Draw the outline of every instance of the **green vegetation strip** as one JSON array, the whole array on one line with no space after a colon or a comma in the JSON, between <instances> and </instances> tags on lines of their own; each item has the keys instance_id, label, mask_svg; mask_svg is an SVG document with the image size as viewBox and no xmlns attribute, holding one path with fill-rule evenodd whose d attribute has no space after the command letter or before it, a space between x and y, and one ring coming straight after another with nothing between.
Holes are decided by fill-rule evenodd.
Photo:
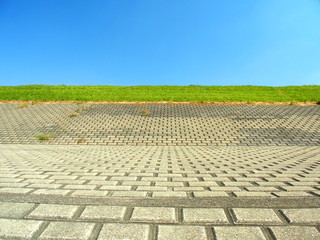
<instances>
[{"instance_id":1,"label":"green vegetation strip","mask_svg":"<svg viewBox=\"0 0 320 240\"><path fill-rule=\"evenodd\" d=\"M299 86L277 87L249 86L170 86L133 86L129 87L119 86L66 86L62 85L58 86L44 85L28 85L26 86L0 86L0 100L5 101L97 101L110 101L114 102L123 101L168 101L219 102L310 102L320 102L320 85Z\"/></svg>"}]
</instances>

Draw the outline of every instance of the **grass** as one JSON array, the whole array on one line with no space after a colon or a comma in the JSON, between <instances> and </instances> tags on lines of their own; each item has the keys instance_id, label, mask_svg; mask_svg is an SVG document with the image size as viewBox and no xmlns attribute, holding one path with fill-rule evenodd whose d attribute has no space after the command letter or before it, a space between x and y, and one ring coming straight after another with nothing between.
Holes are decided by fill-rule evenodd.
<instances>
[{"instance_id":1,"label":"grass","mask_svg":"<svg viewBox=\"0 0 320 240\"><path fill-rule=\"evenodd\" d=\"M174 101L211 102L304 102L308 101L315 102L320 102L320 85L299 86L277 87L249 86L157 86L134 86L130 87L118 86L66 86L62 85L58 86L44 85L29 85L25 86L0 86L0 100L7 101L78 101L86 102L87 101L110 101L114 102L123 101Z\"/></svg>"},{"instance_id":2,"label":"grass","mask_svg":"<svg viewBox=\"0 0 320 240\"><path fill-rule=\"evenodd\" d=\"M52 133L47 134L41 133L39 134L36 135L36 136L38 140L45 141L52 139L54 136Z\"/></svg>"}]
</instances>

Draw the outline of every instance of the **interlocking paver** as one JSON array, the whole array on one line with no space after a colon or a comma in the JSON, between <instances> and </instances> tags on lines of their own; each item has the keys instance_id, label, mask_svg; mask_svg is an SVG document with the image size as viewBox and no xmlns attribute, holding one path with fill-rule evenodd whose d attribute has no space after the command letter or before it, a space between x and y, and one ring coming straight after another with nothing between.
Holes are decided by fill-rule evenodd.
<instances>
[{"instance_id":1,"label":"interlocking paver","mask_svg":"<svg viewBox=\"0 0 320 240\"><path fill-rule=\"evenodd\" d=\"M275 197L269 192L248 192L242 191L244 192L234 192L234 194L238 197L266 197L270 198Z\"/></svg>"},{"instance_id":2,"label":"interlocking paver","mask_svg":"<svg viewBox=\"0 0 320 240\"><path fill-rule=\"evenodd\" d=\"M236 218L235 223L244 224L249 224L247 223L255 224L259 223L278 224L282 224L282 221L272 209L251 208L233 208L233 212L234 212Z\"/></svg>"},{"instance_id":3,"label":"interlocking paver","mask_svg":"<svg viewBox=\"0 0 320 240\"><path fill-rule=\"evenodd\" d=\"M123 224L107 223L109 224L104 224L98 238L98 240L122 240L126 239L135 240L148 240L149 230L150 232L150 226L145 224Z\"/></svg>"},{"instance_id":4,"label":"interlocking paver","mask_svg":"<svg viewBox=\"0 0 320 240\"><path fill-rule=\"evenodd\" d=\"M92 232L95 226L95 224L91 223L85 223L65 222L51 222L41 235L40 234L39 240L49 240L56 239L67 240L71 239L84 240L89 240L92 234Z\"/></svg>"},{"instance_id":5,"label":"interlocking paver","mask_svg":"<svg viewBox=\"0 0 320 240\"><path fill-rule=\"evenodd\" d=\"M210 223L219 224L223 223L228 224L229 222L223 209L207 208L184 208L183 211L183 216L184 222L199 223Z\"/></svg>"},{"instance_id":6,"label":"interlocking paver","mask_svg":"<svg viewBox=\"0 0 320 240\"><path fill-rule=\"evenodd\" d=\"M284 192L276 192L275 194L280 197L312 197L313 195L307 192L301 192L303 191L297 192L293 190L294 191Z\"/></svg>"},{"instance_id":7,"label":"interlocking paver","mask_svg":"<svg viewBox=\"0 0 320 240\"><path fill-rule=\"evenodd\" d=\"M9 188L0 188L0 193L18 193L16 194L21 193L19 194L23 193L21 194L31 193L29 192L33 191L33 189L21 188L11 188L7 187Z\"/></svg>"},{"instance_id":8,"label":"interlocking paver","mask_svg":"<svg viewBox=\"0 0 320 240\"><path fill-rule=\"evenodd\" d=\"M79 218L79 219L84 220L94 220L98 221L109 220L119 220L117 221L123 220L125 214L126 208L127 207L117 206L87 206Z\"/></svg>"},{"instance_id":9,"label":"interlocking paver","mask_svg":"<svg viewBox=\"0 0 320 240\"><path fill-rule=\"evenodd\" d=\"M308 209L284 209L283 212L287 217L291 223L309 223L320 224L320 208L312 208Z\"/></svg>"},{"instance_id":10,"label":"interlocking paver","mask_svg":"<svg viewBox=\"0 0 320 240\"><path fill-rule=\"evenodd\" d=\"M86 111L81 111L75 119L67 116L83 105L71 104L44 104L18 110L15 104L0 104L0 199L9 202L0 206L0 216L9 220L26 221L39 220L41 227L33 232L35 238L41 234L41 238L79 239L74 231L79 231L84 238L117 239L129 238L138 239L198 239L232 239L279 238L293 235L311 239L319 233L318 210L312 209L320 196L319 159L320 133L319 106L225 106L181 104L177 105L153 104L146 105L94 104ZM55 132L55 138L46 142L41 142L34 138L36 132ZM151 112L149 117L139 115L143 107ZM80 137L86 140L85 144L74 146ZM11 200L22 202L12 208ZM9 221L9 226L13 228L15 224ZM87 225L89 230L84 232ZM60 235L54 236L58 231Z\"/></svg>"},{"instance_id":11,"label":"interlocking paver","mask_svg":"<svg viewBox=\"0 0 320 240\"><path fill-rule=\"evenodd\" d=\"M68 205L48 204L40 204L37 208L32 211L28 216L28 218L41 219L71 219L74 215L78 209L78 206Z\"/></svg>"},{"instance_id":12,"label":"interlocking paver","mask_svg":"<svg viewBox=\"0 0 320 240\"><path fill-rule=\"evenodd\" d=\"M228 227L214 227L215 237L216 235L217 240L244 240L242 239L251 240L261 240L266 239L263 234L263 233L259 227L232 227L226 226Z\"/></svg>"},{"instance_id":13,"label":"interlocking paver","mask_svg":"<svg viewBox=\"0 0 320 240\"><path fill-rule=\"evenodd\" d=\"M116 191L111 195L114 197L145 197L147 196L147 192L139 191L140 192L136 191Z\"/></svg>"},{"instance_id":14,"label":"interlocking paver","mask_svg":"<svg viewBox=\"0 0 320 240\"><path fill-rule=\"evenodd\" d=\"M158 236L158 240L175 240L179 239L190 240L202 240L207 239L207 237L206 232L204 227L196 226L186 226L160 225L159 228Z\"/></svg>"},{"instance_id":15,"label":"interlocking paver","mask_svg":"<svg viewBox=\"0 0 320 240\"><path fill-rule=\"evenodd\" d=\"M210 105L199 106L187 104L170 105L162 104L148 104L150 116L143 116L138 112L145 106L118 104L90 104L90 109L86 111L80 111L78 117L72 118L67 116L76 110L76 104L42 104L21 110L16 108L17 104L0 104L0 143L32 143L43 144L35 138L35 132L55 132L57 136L49 142L56 144L76 144L80 138L87 140L84 144L133 145L137 144L148 145L208 145L221 145L225 146L232 145L244 145L248 146L255 145L265 146L280 145L319 146L319 106L240 106L226 105L222 106Z\"/></svg>"},{"instance_id":16,"label":"interlocking paver","mask_svg":"<svg viewBox=\"0 0 320 240\"><path fill-rule=\"evenodd\" d=\"M220 191L221 192L217 191L209 191L205 192L194 192L194 196L197 198L201 198L216 197L227 197L229 196L226 192Z\"/></svg>"},{"instance_id":17,"label":"interlocking paver","mask_svg":"<svg viewBox=\"0 0 320 240\"><path fill-rule=\"evenodd\" d=\"M35 191L31 194L38 195L60 195L62 196L66 195L71 192L70 190L54 189L40 189Z\"/></svg>"},{"instance_id":18,"label":"interlocking paver","mask_svg":"<svg viewBox=\"0 0 320 240\"><path fill-rule=\"evenodd\" d=\"M185 192L179 192L167 191L165 192L155 192L151 195L154 197L165 198L173 197L182 198L188 197L187 196Z\"/></svg>"},{"instance_id":19,"label":"interlocking paver","mask_svg":"<svg viewBox=\"0 0 320 240\"><path fill-rule=\"evenodd\" d=\"M285 226L281 227L271 227L271 229L277 240L289 240L287 239L294 240L313 240L320 239L320 235L319 231L317 231L315 227L299 226Z\"/></svg>"},{"instance_id":20,"label":"interlocking paver","mask_svg":"<svg viewBox=\"0 0 320 240\"><path fill-rule=\"evenodd\" d=\"M40 228L43 223L43 222L39 221L29 220L22 220L4 219L0 219L0 237L4 239L31 239L34 235Z\"/></svg>"},{"instance_id":21,"label":"interlocking paver","mask_svg":"<svg viewBox=\"0 0 320 240\"><path fill-rule=\"evenodd\" d=\"M133 211L131 219L131 221L140 222L170 222L172 223L177 221L175 215L175 210L174 208L162 207L135 207Z\"/></svg>"},{"instance_id":22,"label":"interlocking paver","mask_svg":"<svg viewBox=\"0 0 320 240\"><path fill-rule=\"evenodd\" d=\"M28 203L23 203L5 202L0 202L0 218L4 217L7 218L22 218L28 213L32 210L35 205L36 204Z\"/></svg>"}]
</instances>

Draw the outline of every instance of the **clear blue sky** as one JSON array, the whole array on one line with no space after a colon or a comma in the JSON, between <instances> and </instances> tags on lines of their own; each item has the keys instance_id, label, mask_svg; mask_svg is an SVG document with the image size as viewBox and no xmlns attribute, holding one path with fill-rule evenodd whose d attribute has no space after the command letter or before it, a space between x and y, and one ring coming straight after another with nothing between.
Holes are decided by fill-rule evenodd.
<instances>
[{"instance_id":1,"label":"clear blue sky","mask_svg":"<svg viewBox=\"0 0 320 240\"><path fill-rule=\"evenodd\" d=\"M53 85L125 85L254 85L275 86L320 84L320 0L314 0L0 0L0 85L48 84Z\"/></svg>"}]
</instances>

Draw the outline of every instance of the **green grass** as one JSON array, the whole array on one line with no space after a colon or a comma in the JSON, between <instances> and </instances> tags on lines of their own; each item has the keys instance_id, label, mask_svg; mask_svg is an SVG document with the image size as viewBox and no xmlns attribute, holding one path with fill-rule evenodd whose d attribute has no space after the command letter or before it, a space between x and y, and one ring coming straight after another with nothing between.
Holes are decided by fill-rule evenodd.
<instances>
[{"instance_id":1,"label":"green grass","mask_svg":"<svg viewBox=\"0 0 320 240\"><path fill-rule=\"evenodd\" d=\"M33 101L125 101L182 101L205 102L231 102L235 101L240 102L305 102L307 101L320 102L320 85L300 86L278 87L246 86L154 86L134 86L130 87L116 86L65 86L29 85L27 86L0 86L0 100Z\"/></svg>"}]
</instances>

